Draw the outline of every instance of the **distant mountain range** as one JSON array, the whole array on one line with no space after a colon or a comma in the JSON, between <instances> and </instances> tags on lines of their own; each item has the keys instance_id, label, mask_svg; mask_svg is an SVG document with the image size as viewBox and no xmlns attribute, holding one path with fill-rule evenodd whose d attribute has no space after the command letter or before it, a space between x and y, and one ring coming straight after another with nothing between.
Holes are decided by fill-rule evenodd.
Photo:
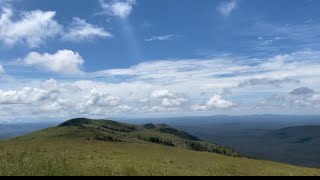
<instances>
[{"instance_id":1,"label":"distant mountain range","mask_svg":"<svg viewBox=\"0 0 320 180\"><path fill-rule=\"evenodd\" d=\"M223 145L228 146L245 155L253 156L259 159L264 159L304 166L316 167L320 167L320 154L319 138L318 138L320 131L320 116L302 116L280 115L255 115L251 116L225 116L195 117L173 118L138 120L141 122L155 121L159 123L166 123L171 125L178 129L180 129L195 135L205 140Z\"/></svg>"},{"instance_id":2,"label":"distant mountain range","mask_svg":"<svg viewBox=\"0 0 320 180\"><path fill-rule=\"evenodd\" d=\"M48 127L57 125L57 123L48 122L42 123L36 122L38 123L24 123L6 124L0 124L0 139L6 139L14 137L19 136L30 133L34 131L40 130Z\"/></svg>"}]
</instances>

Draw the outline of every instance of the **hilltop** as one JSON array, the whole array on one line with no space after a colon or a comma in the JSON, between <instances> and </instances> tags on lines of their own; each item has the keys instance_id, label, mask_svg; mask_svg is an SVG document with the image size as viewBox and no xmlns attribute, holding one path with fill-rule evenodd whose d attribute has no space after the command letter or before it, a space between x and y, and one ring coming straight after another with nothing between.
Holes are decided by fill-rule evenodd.
<instances>
[{"instance_id":1,"label":"hilltop","mask_svg":"<svg viewBox=\"0 0 320 180\"><path fill-rule=\"evenodd\" d=\"M139 126L104 120L77 119L73 119L58 126L29 134L24 136L9 140L0 142L0 175L112 175L320 175L320 170L300 167L264 161L249 159L240 155L236 152L229 148L205 142L194 136L185 132L178 130L164 124L157 125L153 124L147 124L143 126Z\"/></svg>"},{"instance_id":2,"label":"hilltop","mask_svg":"<svg viewBox=\"0 0 320 180\"><path fill-rule=\"evenodd\" d=\"M222 146L215 144L211 144L203 141L198 138L183 131L180 131L165 124L156 125L152 124L147 124L143 126L132 125L109 120L95 120L80 118L67 121L61 124L57 127L51 128L33 133L22 137L16 138L16 140L46 140L54 138L75 139L85 140L89 141L91 140L109 142L136 143L151 143L174 147L184 148L189 150L211 152L231 156L240 157L240 154L227 147Z\"/></svg>"}]
</instances>

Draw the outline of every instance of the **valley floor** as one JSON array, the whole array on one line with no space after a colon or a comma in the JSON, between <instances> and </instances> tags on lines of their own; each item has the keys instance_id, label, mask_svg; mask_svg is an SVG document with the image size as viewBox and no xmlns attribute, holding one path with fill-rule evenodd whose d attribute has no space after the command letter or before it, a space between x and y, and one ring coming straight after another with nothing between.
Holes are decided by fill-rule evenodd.
<instances>
[{"instance_id":1,"label":"valley floor","mask_svg":"<svg viewBox=\"0 0 320 180\"><path fill-rule=\"evenodd\" d=\"M250 160L251 159L228 157L210 153L196 152L153 144L110 143L93 141L53 139L49 142L32 140L27 142L15 141L0 142L0 175L34 175L38 176L47 175L56 175L60 176L67 175L118 175L122 176L129 175L288 175L292 176L297 175L320 175L320 170L299 167L266 161Z\"/></svg>"}]
</instances>

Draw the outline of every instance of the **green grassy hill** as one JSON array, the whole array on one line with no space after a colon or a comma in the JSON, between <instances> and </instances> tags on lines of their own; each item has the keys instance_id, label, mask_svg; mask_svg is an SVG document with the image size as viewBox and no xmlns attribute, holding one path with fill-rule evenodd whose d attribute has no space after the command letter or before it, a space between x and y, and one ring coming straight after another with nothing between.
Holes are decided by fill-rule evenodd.
<instances>
[{"instance_id":1,"label":"green grassy hill","mask_svg":"<svg viewBox=\"0 0 320 180\"><path fill-rule=\"evenodd\" d=\"M242 157L237 153L226 147L207 143L187 133L177 130L166 125L158 125L148 124L144 126L136 126L110 121L96 121L85 119L75 119L66 122L57 127L48 129L10 140L6 141L0 142L0 175L320 175L320 170L298 167L265 161L261 161L249 159Z\"/></svg>"}]
</instances>

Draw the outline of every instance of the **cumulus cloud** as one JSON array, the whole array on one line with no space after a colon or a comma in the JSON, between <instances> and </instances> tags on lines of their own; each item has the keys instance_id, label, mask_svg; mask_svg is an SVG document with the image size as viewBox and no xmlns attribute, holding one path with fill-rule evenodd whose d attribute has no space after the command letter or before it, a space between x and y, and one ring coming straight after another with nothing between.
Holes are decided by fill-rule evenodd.
<instances>
[{"instance_id":1,"label":"cumulus cloud","mask_svg":"<svg viewBox=\"0 0 320 180\"><path fill-rule=\"evenodd\" d=\"M318 93L314 90L307 87L300 87L302 88L297 88L293 90L287 94L284 95L276 94L267 98L263 101L259 103L258 103L257 107L262 108L268 107L272 106L280 108L285 109L293 110L301 108L306 108L310 109L318 107L319 104L320 106L320 94Z\"/></svg>"},{"instance_id":2,"label":"cumulus cloud","mask_svg":"<svg viewBox=\"0 0 320 180\"><path fill-rule=\"evenodd\" d=\"M72 50L60 50L53 54L49 54L47 53L41 54L37 52L32 52L27 55L22 61L25 65L34 67L44 69L48 71L56 73L60 73L70 75L78 75L83 74L81 67L83 65L84 61L80 55L76 52L70 51Z\"/></svg>"},{"instance_id":3,"label":"cumulus cloud","mask_svg":"<svg viewBox=\"0 0 320 180\"><path fill-rule=\"evenodd\" d=\"M211 98L204 104L200 105L196 105L192 107L193 110L200 111L206 111L218 109L228 109L233 107L236 105L233 102L226 100L220 94L216 94Z\"/></svg>"},{"instance_id":4,"label":"cumulus cloud","mask_svg":"<svg viewBox=\"0 0 320 180\"><path fill-rule=\"evenodd\" d=\"M162 101L162 106L167 107L179 107L188 102L188 100L184 98L176 98L170 99L168 98L164 98Z\"/></svg>"},{"instance_id":5,"label":"cumulus cloud","mask_svg":"<svg viewBox=\"0 0 320 180\"><path fill-rule=\"evenodd\" d=\"M46 12L39 10L32 11L28 12L22 12L20 16L15 16L14 12L8 8L2 8L0 16L0 42L1 42L9 46L12 46L18 44L25 44L31 47L37 47L47 40L49 38L53 38L57 36L62 31L62 27L54 19L56 12L52 11L48 11Z\"/></svg>"},{"instance_id":6,"label":"cumulus cloud","mask_svg":"<svg viewBox=\"0 0 320 180\"><path fill-rule=\"evenodd\" d=\"M77 111L84 114L91 114L102 115L108 113L114 113L112 114L121 113L127 113L131 112L135 109L123 103L119 97L113 96L109 94L99 93L96 89L92 89L94 90L91 90L90 94L86 96L85 97L77 106Z\"/></svg>"},{"instance_id":7,"label":"cumulus cloud","mask_svg":"<svg viewBox=\"0 0 320 180\"><path fill-rule=\"evenodd\" d=\"M73 21L71 25L68 29L63 35L63 39L67 41L72 41L79 42L88 40L92 40L98 38L109 38L113 36L103 28L88 23L83 19L77 18L73 18Z\"/></svg>"},{"instance_id":8,"label":"cumulus cloud","mask_svg":"<svg viewBox=\"0 0 320 180\"><path fill-rule=\"evenodd\" d=\"M4 117L26 117L30 116L34 118L37 117L50 117L50 115L54 115L56 117L73 117L82 114L90 116L105 117L108 115L123 114L134 112L136 109L127 104L119 97L102 92L93 88L89 89L77 86L76 83L62 83L52 79L33 86L35 87L24 87L19 90L0 90L0 114Z\"/></svg>"},{"instance_id":9,"label":"cumulus cloud","mask_svg":"<svg viewBox=\"0 0 320 180\"><path fill-rule=\"evenodd\" d=\"M176 98L176 94L172 92L169 90L156 90L149 96L152 98Z\"/></svg>"},{"instance_id":10,"label":"cumulus cloud","mask_svg":"<svg viewBox=\"0 0 320 180\"><path fill-rule=\"evenodd\" d=\"M2 117L10 118L14 118L21 117L25 118L30 116L32 118L42 117L47 117L55 116L55 118L60 117L64 117L74 113L72 109L74 100L67 97L74 98L70 96L70 92L74 92L71 89L69 92L65 86L60 84L55 88L51 88L47 89L47 85L55 81L50 79L37 87L24 87L18 90L0 90L0 113ZM69 93L64 93L68 91Z\"/></svg>"},{"instance_id":11,"label":"cumulus cloud","mask_svg":"<svg viewBox=\"0 0 320 180\"><path fill-rule=\"evenodd\" d=\"M4 91L0 90L0 104L29 104L36 103L40 101L42 101L51 100L55 98L53 94L49 91L46 91L41 89L29 87L26 87L19 91Z\"/></svg>"},{"instance_id":12,"label":"cumulus cloud","mask_svg":"<svg viewBox=\"0 0 320 180\"><path fill-rule=\"evenodd\" d=\"M217 9L219 12L220 13L224 16L230 16L233 11L237 8L238 4L238 0L227 0L229 1L221 2Z\"/></svg>"},{"instance_id":13,"label":"cumulus cloud","mask_svg":"<svg viewBox=\"0 0 320 180\"><path fill-rule=\"evenodd\" d=\"M50 113L65 112L69 112L72 107L74 105L71 100L67 99L57 99L57 100L50 103L46 103L44 104L40 107L40 111L44 112L45 113Z\"/></svg>"},{"instance_id":14,"label":"cumulus cloud","mask_svg":"<svg viewBox=\"0 0 320 180\"><path fill-rule=\"evenodd\" d=\"M81 89L77 86L73 84L62 84L58 82L59 81L53 79L49 79L40 85L40 88L52 92L60 93L72 91L72 92L77 93L81 91Z\"/></svg>"},{"instance_id":15,"label":"cumulus cloud","mask_svg":"<svg viewBox=\"0 0 320 180\"><path fill-rule=\"evenodd\" d=\"M161 99L161 105L166 108L175 108L180 107L188 102L188 100L185 96L184 94L181 94L173 92L169 90L155 90L155 91L151 93L150 97L153 98Z\"/></svg>"},{"instance_id":16,"label":"cumulus cloud","mask_svg":"<svg viewBox=\"0 0 320 180\"><path fill-rule=\"evenodd\" d=\"M105 0L99 0L101 6L103 10L102 14L107 14L111 16L115 16L123 19L127 18L131 13L133 9L133 7L136 3L136 0L113 0L110 2L105 2Z\"/></svg>"},{"instance_id":17,"label":"cumulus cloud","mask_svg":"<svg viewBox=\"0 0 320 180\"><path fill-rule=\"evenodd\" d=\"M146 42L159 41L166 41L171 40L175 37L177 36L170 34L169 35L155 36L145 39Z\"/></svg>"},{"instance_id":18,"label":"cumulus cloud","mask_svg":"<svg viewBox=\"0 0 320 180\"><path fill-rule=\"evenodd\" d=\"M110 106L108 107L116 106L120 105L120 98L118 97L112 96L108 94L100 94L96 92L94 91L96 90L92 90L90 94L91 95L86 96L84 101L81 104L86 107L89 106L103 106L105 107Z\"/></svg>"}]
</instances>

